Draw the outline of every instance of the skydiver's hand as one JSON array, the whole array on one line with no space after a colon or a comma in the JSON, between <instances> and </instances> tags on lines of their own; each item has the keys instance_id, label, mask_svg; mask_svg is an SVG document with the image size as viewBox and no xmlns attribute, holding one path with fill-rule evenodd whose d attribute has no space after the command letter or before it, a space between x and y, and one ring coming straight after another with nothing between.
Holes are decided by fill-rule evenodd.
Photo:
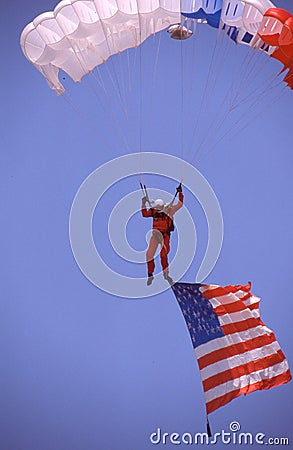
<instances>
[{"instance_id":1,"label":"skydiver's hand","mask_svg":"<svg viewBox=\"0 0 293 450\"><path fill-rule=\"evenodd\" d=\"M176 189L177 193L181 193L182 191L182 187L181 182L180 184Z\"/></svg>"},{"instance_id":2,"label":"skydiver's hand","mask_svg":"<svg viewBox=\"0 0 293 450\"><path fill-rule=\"evenodd\" d=\"M144 207L147 201L147 197L145 195L142 199L142 205L144 205Z\"/></svg>"}]
</instances>

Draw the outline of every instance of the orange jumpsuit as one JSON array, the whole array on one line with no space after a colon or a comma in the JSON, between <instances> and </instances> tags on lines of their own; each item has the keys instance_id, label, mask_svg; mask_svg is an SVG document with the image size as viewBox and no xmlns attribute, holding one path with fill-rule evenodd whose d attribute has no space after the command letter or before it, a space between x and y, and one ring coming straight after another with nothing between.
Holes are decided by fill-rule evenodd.
<instances>
[{"instance_id":1,"label":"orange jumpsuit","mask_svg":"<svg viewBox=\"0 0 293 450\"><path fill-rule=\"evenodd\" d=\"M146 254L146 258L148 271L148 276L152 275L155 267L154 258L158 245L161 245L160 257L163 270L165 274L168 274L168 254L170 250L170 234L172 230L173 220L174 215L183 205L183 201L184 197L181 191L179 194L179 199L178 203L170 208L166 207L161 212L153 208L147 209L144 203L142 206L141 211L143 217L153 217L153 231Z\"/></svg>"}]
</instances>

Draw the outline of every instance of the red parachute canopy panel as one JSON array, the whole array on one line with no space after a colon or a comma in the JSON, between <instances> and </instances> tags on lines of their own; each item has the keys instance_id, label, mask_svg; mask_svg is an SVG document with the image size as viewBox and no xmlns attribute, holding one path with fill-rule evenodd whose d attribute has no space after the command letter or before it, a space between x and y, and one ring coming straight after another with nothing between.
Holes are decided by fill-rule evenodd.
<instances>
[{"instance_id":1,"label":"red parachute canopy panel","mask_svg":"<svg viewBox=\"0 0 293 450\"><path fill-rule=\"evenodd\" d=\"M279 41L285 22L292 16L289 12L283 9L279 8L270 8L264 13L263 19L259 28L258 33L259 37L267 44L273 46L279 46Z\"/></svg>"},{"instance_id":2,"label":"red parachute canopy panel","mask_svg":"<svg viewBox=\"0 0 293 450\"><path fill-rule=\"evenodd\" d=\"M291 13L281 8L269 8L264 15L262 22L259 29L258 34L262 41L269 45L276 47L276 49L271 56L275 59L279 60L284 66L283 71L289 69L290 69L284 80L292 90L293 88L293 80L292 76L293 70L293 17Z\"/></svg>"},{"instance_id":3,"label":"red parachute canopy panel","mask_svg":"<svg viewBox=\"0 0 293 450\"><path fill-rule=\"evenodd\" d=\"M286 68L291 68L293 63L293 16L291 15L292 16L288 18L284 24L282 32L279 39L279 52L282 53L283 57L281 61L282 61Z\"/></svg>"},{"instance_id":4,"label":"red parachute canopy panel","mask_svg":"<svg viewBox=\"0 0 293 450\"><path fill-rule=\"evenodd\" d=\"M272 55L275 59L277 59L284 64L284 70L292 67L293 61L293 16L291 15L285 22L283 26L282 31L279 38L279 46L276 50Z\"/></svg>"}]
</instances>

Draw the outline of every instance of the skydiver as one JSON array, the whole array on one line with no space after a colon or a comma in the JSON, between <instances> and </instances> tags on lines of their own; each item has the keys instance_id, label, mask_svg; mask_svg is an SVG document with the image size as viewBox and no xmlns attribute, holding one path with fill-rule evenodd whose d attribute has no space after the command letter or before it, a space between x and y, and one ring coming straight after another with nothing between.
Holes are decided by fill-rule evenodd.
<instances>
[{"instance_id":1,"label":"skydiver","mask_svg":"<svg viewBox=\"0 0 293 450\"><path fill-rule=\"evenodd\" d=\"M174 206L172 201L169 205L164 203L163 199L158 199L153 202L148 200L147 195L142 198L141 212L143 217L153 217L152 234L146 254L147 267L148 273L147 284L148 286L152 284L154 277L153 273L155 268L154 257L156 251L159 244L161 245L160 258L164 277L172 286L173 280L169 274L168 254L170 250L170 234L174 229L173 216L183 205L184 196L182 192L182 188L181 183L176 189L176 195L179 194L179 200ZM148 210L145 206L148 201L151 207Z\"/></svg>"}]
</instances>

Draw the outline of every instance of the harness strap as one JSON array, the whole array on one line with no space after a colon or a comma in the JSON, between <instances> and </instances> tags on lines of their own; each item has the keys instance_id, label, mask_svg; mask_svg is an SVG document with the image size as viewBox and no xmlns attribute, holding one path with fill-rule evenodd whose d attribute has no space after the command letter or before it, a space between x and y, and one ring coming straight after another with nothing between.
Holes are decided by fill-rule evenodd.
<instances>
[{"instance_id":1,"label":"harness strap","mask_svg":"<svg viewBox=\"0 0 293 450\"><path fill-rule=\"evenodd\" d=\"M156 212L152 207L152 217L155 218L160 218L163 220L168 222L168 231L163 233L168 233L172 232L174 228L174 224L173 220L169 215L164 212ZM169 208L168 211L169 213Z\"/></svg>"}]
</instances>

